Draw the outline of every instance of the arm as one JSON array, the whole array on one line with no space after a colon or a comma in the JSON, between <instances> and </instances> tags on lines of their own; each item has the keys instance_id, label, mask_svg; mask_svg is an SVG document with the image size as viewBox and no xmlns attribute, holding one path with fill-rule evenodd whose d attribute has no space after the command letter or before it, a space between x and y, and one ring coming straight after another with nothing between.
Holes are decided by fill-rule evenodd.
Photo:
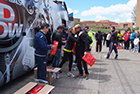
<instances>
[{"instance_id":1,"label":"arm","mask_svg":"<svg viewBox=\"0 0 140 94\"><path fill-rule=\"evenodd\" d=\"M84 42L85 47L84 51L85 49L85 52L88 52L89 51L88 46L89 48L89 43L87 37L88 36L84 33L82 34L80 35L82 36L80 36L83 42Z\"/></svg>"},{"instance_id":2,"label":"arm","mask_svg":"<svg viewBox=\"0 0 140 94\"><path fill-rule=\"evenodd\" d=\"M47 40L44 35L43 38L41 35L38 39L38 43L40 48L43 50L48 50L53 48L45 42L47 41Z\"/></svg>"},{"instance_id":3,"label":"arm","mask_svg":"<svg viewBox=\"0 0 140 94\"><path fill-rule=\"evenodd\" d=\"M88 34L91 38L92 40L92 44L91 42L90 46L93 46L94 41L94 37L93 37L92 33L89 32Z\"/></svg>"},{"instance_id":4,"label":"arm","mask_svg":"<svg viewBox=\"0 0 140 94\"><path fill-rule=\"evenodd\" d=\"M77 39L75 38L71 35L69 36L70 40L72 40L73 42L77 42Z\"/></svg>"}]
</instances>

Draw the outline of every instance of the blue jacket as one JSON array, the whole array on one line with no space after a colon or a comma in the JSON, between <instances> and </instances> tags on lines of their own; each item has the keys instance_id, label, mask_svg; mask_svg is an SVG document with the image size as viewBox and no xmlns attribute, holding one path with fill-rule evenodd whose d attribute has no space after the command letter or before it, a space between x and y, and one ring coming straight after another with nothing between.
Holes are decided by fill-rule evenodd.
<instances>
[{"instance_id":1,"label":"blue jacket","mask_svg":"<svg viewBox=\"0 0 140 94\"><path fill-rule=\"evenodd\" d=\"M44 33L40 30L36 35L35 38L35 55L41 57L46 57L47 53L48 50L52 49L52 47L48 45L47 39Z\"/></svg>"},{"instance_id":2,"label":"blue jacket","mask_svg":"<svg viewBox=\"0 0 140 94\"><path fill-rule=\"evenodd\" d=\"M130 39L135 39L136 35L136 33L134 32L130 34Z\"/></svg>"}]
</instances>

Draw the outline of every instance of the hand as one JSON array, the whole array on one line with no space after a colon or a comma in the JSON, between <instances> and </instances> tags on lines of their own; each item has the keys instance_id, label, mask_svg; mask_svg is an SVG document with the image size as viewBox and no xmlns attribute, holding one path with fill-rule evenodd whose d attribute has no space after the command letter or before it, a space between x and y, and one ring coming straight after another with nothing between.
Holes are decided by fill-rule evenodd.
<instances>
[{"instance_id":1,"label":"hand","mask_svg":"<svg viewBox=\"0 0 140 94\"><path fill-rule=\"evenodd\" d=\"M93 47L91 46L88 48L91 49Z\"/></svg>"},{"instance_id":2,"label":"hand","mask_svg":"<svg viewBox=\"0 0 140 94\"><path fill-rule=\"evenodd\" d=\"M79 34L79 36L83 33L82 30Z\"/></svg>"},{"instance_id":3,"label":"hand","mask_svg":"<svg viewBox=\"0 0 140 94\"><path fill-rule=\"evenodd\" d=\"M84 55L87 56L87 52L85 50Z\"/></svg>"},{"instance_id":4,"label":"hand","mask_svg":"<svg viewBox=\"0 0 140 94\"><path fill-rule=\"evenodd\" d=\"M114 46L116 46L116 43L114 43Z\"/></svg>"},{"instance_id":5,"label":"hand","mask_svg":"<svg viewBox=\"0 0 140 94\"><path fill-rule=\"evenodd\" d=\"M53 50L55 47L55 45L50 44L50 45L52 48Z\"/></svg>"},{"instance_id":6,"label":"hand","mask_svg":"<svg viewBox=\"0 0 140 94\"><path fill-rule=\"evenodd\" d=\"M62 42L66 44L67 42L68 41L64 41Z\"/></svg>"}]
</instances>

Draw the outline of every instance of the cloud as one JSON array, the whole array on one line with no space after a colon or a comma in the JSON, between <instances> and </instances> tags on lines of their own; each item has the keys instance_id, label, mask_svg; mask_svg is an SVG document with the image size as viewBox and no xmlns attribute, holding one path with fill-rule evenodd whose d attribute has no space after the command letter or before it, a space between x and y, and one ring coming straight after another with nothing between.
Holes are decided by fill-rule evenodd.
<instances>
[{"instance_id":1,"label":"cloud","mask_svg":"<svg viewBox=\"0 0 140 94\"><path fill-rule=\"evenodd\" d=\"M74 14L78 13L78 10L73 10L70 8L68 8L68 12L71 13L73 12Z\"/></svg>"},{"instance_id":2,"label":"cloud","mask_svg":"<svg viewBox=\"0 0 140 94\"><path fill-rule=\"evenodd\" d=\"M95 19L99 20L103 19L102 20L108 19L107 18L100 15L97 15Z\"/></svg>"},{"instance_id":3,"label":"cloud","mask_svg":"<svg viewBox=\"0 0 140 94\"><path fill-rule=\"evenodd\" d=\"M88 10L83 11L81 14L81 16L85 16L98 15L116 15L118 13L127 13L125 12L129 13L127 12L132 12L133 8L136 4L137 0L131 0L126 4L120 4L112 5L109 7L105 7L99 6L95 7L97 6L92 7Z\"/></svg>"},{"instance_id":4,"label":"cloud","mask_svg":"<svg viewBox=\"0 0 140 94\"><path fill-rule=\"evenodd\" d=\"M114 21L114 22L119 23L120 22L120 18L116 18Z\"/></svg>"},{"instance_id":5,"label":"cloud","mask_svg":"<svg viewBox=\"0 0 140 94\"><path fill-rule=\"evenodd\" d=\"M132 16L131 12L123 12L125 13L121 13L119 16L119 17L126 18L131 18Z\"/></svg>"},{"instance_id":6,"label":"cloud","mask_svg":"<svg viewBox=\"0 0 140 94\"><path fill-rule=\"evenodd\" d=\"M126 22L132 22L132 19L127 19Z\"/></svg>"}]
</instances>

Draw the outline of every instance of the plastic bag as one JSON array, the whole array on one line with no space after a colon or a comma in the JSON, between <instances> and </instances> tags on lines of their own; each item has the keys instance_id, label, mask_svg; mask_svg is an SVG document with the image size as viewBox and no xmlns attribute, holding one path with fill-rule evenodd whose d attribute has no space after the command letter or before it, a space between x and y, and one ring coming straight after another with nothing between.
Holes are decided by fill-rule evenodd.
<instances>
[{"instance_id":1,"label":"plastic bag","mask_svg":"<svg viewBox=\"0 0 140 94\"><path fill-rule=\"evenodd\" d=\"M73 51L74 56L76 53L76 49L75 51L76 45L76 41L74 44Z\"/></svg>"},{"instance_id":2,"label":"plastic bag","mask_svg":"<svg viewBox=\"0 0 140 94\"><path fill-rule=\"evenodd\" d=\"M37 86L35 87L28 92L27 94L36 94L45 86Z\"/></svg>"},{"instance_id":3,"label":"plastic bag","mask_svg":"<svg viewBox=\"0 0 140 94\"><path fill-rule=\"evenodd\" d=\"M119 45L117 48L118 49L122 49Z\"/></svg>"},{"instance_id":4,"label":"plastic bag","mask_svg":"<svg viewBox=\"0 0 140 94\"><path fill-rule=\"evenodd\" d=\"M53 49L52 48L51 55L55 55L57 48L59 42L55 41L53 41L53 45L56 47Z\"/></svg>"},{"instance_id":5,"label":"plastic bag","mask_svg":"<svg viewBox=\"0 0 140 94\"><path fill-rule=\"evenodd\" d=\"M82 59L90 65L91 68L94 63L95 63L96 59L89 53L87 53L87 55L82 57Z\"/></svg>"}]
</instances>

